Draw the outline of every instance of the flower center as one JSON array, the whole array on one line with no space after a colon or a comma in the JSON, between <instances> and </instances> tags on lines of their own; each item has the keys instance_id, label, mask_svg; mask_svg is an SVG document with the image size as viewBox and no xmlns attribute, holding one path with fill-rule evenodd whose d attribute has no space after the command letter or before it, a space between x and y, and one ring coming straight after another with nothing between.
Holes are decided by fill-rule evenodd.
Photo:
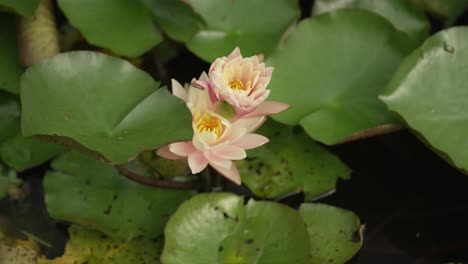
<instances>
[{"instance_id":1,"label":"flower center","mask_svg":"<svg viewBox=\"0 0 468 264\"><path fill-rule=\"evenodd\" d=\"M240 80L233 80L229 81L228 85L230 86L232 90L246 90L246 86L245 88L244 85Z\"/></svg>"},{"instance_id":2,"label":"flower center","mask_svg":"<svg viewBox=\"0 0 468 264\"><path fill-rule=\"evenodd\" d=\"M198 120L195 125L200 134L201 133L205 131L215 133L218 139L222 134L224 129L223 125L221 121L218 117L214 116L207 112L205 112Z\"/></svg>"}]
</instances>

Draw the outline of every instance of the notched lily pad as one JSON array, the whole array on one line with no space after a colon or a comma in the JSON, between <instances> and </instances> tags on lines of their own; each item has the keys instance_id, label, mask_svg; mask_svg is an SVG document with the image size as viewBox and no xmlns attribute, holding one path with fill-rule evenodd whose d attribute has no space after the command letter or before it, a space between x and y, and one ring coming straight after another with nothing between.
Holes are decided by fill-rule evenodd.
<instances>
[{"instance_id":1,"label":"notched lily pad","mask_svg":"<svg viewBox=\"0 0 468 264\"><path fill-rule=\"evenodd\" d=\"M69 152L54 160L51 165L53 170L46 173L44 181L45 197L47 209L51 217L94 228L114 238L121 239L129 239L140 236L151 239L160 236L166 223L170 216L183 201L191 196L191 192L156 188L138 184L118 174L117 170L110 165L75 152Z\"/></svg>"},{"instance_id":2,"label":"notched lily pad","mask_svg":"<svg viewBox=\"0 0 468 264\"><path fill-rule=\"evenodd\" d=\"M70 239L67 243L65 251L63 256L50 260L43 258L39 259L38 264L102 264L106 263L123 264L160 264L159 258L162 248L162 240L145 240L140 238L124 241L116 241L98 232L73 225L69 229Z\"/></svg>"},{"instance_id":3,"label":"notched lily pad","mask_svg":"<svg viewBox=\"0 0 468 264\"><path fill-rule=\"evenodd\" d=\"M100 153L113 163L124 163L144 150L155 149L170 142L191 139L193 132L191 126L191 114L183 102L171 94L164 88L158 89L158 84L147 74L125 61L95 52L80 51L60 54L47 61L31 66L22 77L21 92L22 114L21 126L25 136L40 135L58 136L71 138L90 150Z\"/></svg>"},{"instance_id":4,"label":"notched lily pad","mask_svg":"<svg viewBox=\"0 0 468 264\"><path fill-rule=\"evenodd\" d=\"M345 179L349 179L351 170L335 156L320 146L315 142L299 127L290 127L282 125L272 121L269 121L256 132L264 135L270 139L270 142L261 147L248 151L248 158L242 161L236 162L244 184L257 196L265 198L276 198L297 191L303 191L307 200L334 190L336 182L339 178Z\"/></svg>"},{"instance_id":5,"label":"notched lily pad","mask_svg":"<svg viewBox=\"0 0 468 264\"><path fill-rule=\"evenodd\" d=\"M72 25L79 29L86 39L91 43L101 47L107 48L118 54L133 57L139 56L161 42L162 38L152 20L150 12L139 1L127 0L58 0L59 6Z\"/></svg>"}]
</instances>

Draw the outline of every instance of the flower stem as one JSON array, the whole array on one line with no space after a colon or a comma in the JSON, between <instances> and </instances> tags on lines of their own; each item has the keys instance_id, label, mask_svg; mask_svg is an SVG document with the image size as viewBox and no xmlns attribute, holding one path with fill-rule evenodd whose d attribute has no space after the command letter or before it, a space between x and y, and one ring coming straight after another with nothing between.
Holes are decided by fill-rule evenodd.
<instances>
[{"instance_id":1,"label":"flower stem","mask_svg":"<svg viewBox=\"0 0 468 264\"><path fill-rule=\"evenodd\" d=\"M119 165L114 166L120 174L133 181L141 184L156 187L168 189L179 189L184 190L189 189L193 189L197 187L197 183L192 181L190 182L178 182L162 180L158 179L148 178L137 174L127 169L123 166Z\"/></svg>"}]
</instances>

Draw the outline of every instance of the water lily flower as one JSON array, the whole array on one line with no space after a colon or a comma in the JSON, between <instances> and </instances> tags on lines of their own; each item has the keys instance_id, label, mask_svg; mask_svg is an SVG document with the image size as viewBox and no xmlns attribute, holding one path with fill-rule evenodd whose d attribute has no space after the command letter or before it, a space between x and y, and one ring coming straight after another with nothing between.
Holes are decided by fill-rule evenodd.
<instances>
[{"instance_id":1,"label":"water lily flower","mask_svg":"<svg viewBox=\"0 0 468 264\"><path fill-rule=\"evenodd\" d=\"M187 88L185 88L173 79L172 84L173 94L186 102L188 107L192 113L193 118L192 125L194 133L192 141L188 141L172 143L157 150L157 154L163 157L171 159L176 159L187 158L192 173L199 173L209 165L230 180L239 185L241 184L241 180L238 170L232 161L246 158L246 150L258 147L268 142L267 138L261 135L252 133L264 122L266 117L262 116L247 118L238 118L232 122L215 112L215 108L207 89L193 85ZM208 77L203 73L199 80L206 81Z\"/></svg>"},{"instance_id":2,"label":"water lily flower","mask_svg":"<svg viewBox=\"0 0 468 264\"><path fill-rule=\"evenodd\" d=\"M265 101L271 91L266 89L270 81L273 70L273 67L266 67L262 55L244 58L241 53L239 48L236 48L226 57L217 58L211 65L209 71L209 80L200 80L197 84L210 90L210 95L213 101L225 100L233 106L239 117L246 116L252 117L269 115L281 112L287 109L289 105L281 102Z\"/></svg>"}]
</instances>

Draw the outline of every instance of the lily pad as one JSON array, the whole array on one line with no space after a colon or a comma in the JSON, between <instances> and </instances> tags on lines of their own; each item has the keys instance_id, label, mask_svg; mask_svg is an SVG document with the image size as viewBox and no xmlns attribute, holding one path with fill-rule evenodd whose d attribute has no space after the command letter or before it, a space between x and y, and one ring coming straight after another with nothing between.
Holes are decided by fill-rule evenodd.
<instances>
[{"instance_id":1,"label":"lily pad","mask_svg":"<svg viewBox=\"0 0 468 264\"><path fill-rule=\"evenodd\" d=\"M0 7L3 7L11 10L23 16L29 16L33 15L34 12L40 1L41 0L0 0Z\"/></svg>"},{"instance_id":2,"label":"lily pad","mask_svg":"<svg viewBox=\"0 0 468 264\"><path fill-rule=\"evenodd\" d=\"M19 118L17 121L17 135L7 140L0 145L1 160L8 165L18 171L22 171L39 165L54 157L59 153L63 151L63 146L49 142L33 138L28 138L21 135L19 124Z\"/></svg>"},{"instance_id":3,"label":"lily pad","mask_svg":"<svg viewBox=\"0 0 468 264\"><path fill-rule=\"evenodd\" d=\"M423 41L426 36L428 35L430 27L429 21L423 11L409 1L407 0L381 0L377 1L373 0L316 0L313 9L314 14L321 14L321 13L333 11L344 8L355 8L364 9L379 14L387 19L399 30L406 33L410 36L419 41Z\"/></svg>"},{"instance_id":4,"label":"lily pad","mask_svg":"<svg viewBox=\"0 0 468 264\"><path fill-rule=\"evenodd\" d=\"M311 139L300 127L290 127L282 125L272 121L269 121L256 132L269 138L270 142L264 146L248 151L248 158L236 163L242 178L243 183L258 197L267 198L276 198L292 192L303 191L307 200L334 190L336 182L338 178L349 179L351 170L336 157Z\"/></svg>"},{"instance_id":5,"label":"lily pad","mask_svg":"<svg viewBox=\"0 0 468 264\"><path fill-rule=\"evenodd\" d=\"M217 263L231 264L238 263L279 264L286 263L309 263L309 239L302 219L296 211L286 206L270 202L259 202L251 201L245 206L243 202L243 198L230 193L212 193L210 194L200 194L181 205L176 213L172 216L165 229L165 245L161 259L163 263L168 264L190 263L194 264Z\"/></svg>"},{"instance_id":6,"label":"lily pad","mask_svg":"<svg viewBox=\"0 0 468 264\"><path fill-rule=\"evenodd\" d=\"M387 124L393 124L398 122L377 97L391 78L394 71L402 60L414 48L414 42L405 34L398 31L385 19L380 16L365 10L349 10L345 9L303 20L294 31L290 33L271 57L267 60L267 64L276 67L270 85L272 100L289 103L292 107L288 110L272 117L277 121L291 125L300 124L311 137L325 144L334 144L355 133Z\"/></svg>"},{"instance_id":7,"label":"lily pad","mask_svg":"<svg viewBox=\"0 0 468 264\"><path fill-rule=\"evenodd\" d=\"M127 241L116 241L98 232L73 225L69 229L70 239L67 243L64 255L55 259L51 260L40 258L37 263L40 264L102 264L106 263L123 264L160 264L159 258L162 248L162 244L160 240L155 241L138 238Z\"/></svg>"},{"instance_id":8,"label":"lily pad","mask_svg":"<svg viewBox=\"0 0 468 264\"><path fill-rule=\"evenodd\" d=\"M48 142L32 138L28 138L21 135L20 122L19 103L17 98L5 93L0 93L0 158L4 163L18 171L22 171L34 167L43 163L59 153L63 150L62 146Z\"/></svg>"},{"instance_id":9,"label":"lily pad","mask_svg":"<svg viewBox=\"0 0 468 264\"><path fill-rule=\"evenodd\" d=\"M24 182L22 180L17 178L17 175L15 171L4 168L6 167L0 166L0 200L4 198L9 194L11 190L16 188L21 184ZM1 240L1 235L0 237L0 242Z\"/></svg>"},{"instance_id":10,"label":"lily pad","mask_svg":"<svg viewBox=\"0 0 468 264\"><path fill-rule=\"evenodd\" d=\"M305 221L310 239L310 251L312 258L310 263L321 263L340 264L344 263L352 257L361 248L363 240L362 233L364 227L360 224L360 220L353 212L323 204L302 204L299 211Z\"/></svg>"},{"instance_id":11,"label":"lily pad","mask_svg":"<svg viewBox=\"0 0 468 264\"><path fill-rule=\"evenodd\" d=\"M130 0L58 0L59 7L64 12L70 23L80 30L89 43L109 49L118 54L133 57L139 56L161 42L162 38L152 20L151 14L148 9L138 1Z\"/></svg>"},{"instance_id":12,"label":"lily pad","mask_svg":"<svg viewBox=\"0 0 468 264\"><path fill-rule=\"evenodd\" d=\"M183 201L191 196L191 192L156 188L138 184L118 174L117 170L110 165L75 152L69 152L58 158L52 162L53 171L47 172L44 181L46 206L49 213L55 219L67 221L96 229L114 238L121 239L129 239L140 236L151 239L160 236L166 223L170 216Z\"/></svg>"},{"instance_id":13,"label":"lily pad","mask_svg":"<svg viewBox=\"0 0 468 264\"><path fill-rule=\"evenodd\" d=\"M139 0L150 9L156 20L168 36L178 41L185 42L189 41L203 26L205 23L201 17L196 13L193 10L187 3L182 0Z\"/></svg>"},{"instance_id":14,"label":"lily pad","mask_svg":"<svg viewBox=\"0 0 468 264\"><path fill-rule=\"evenodd\" d=\"M468 142L466 138L468 131L468 107L466 100L468 93L466 86L468 79L468 50L466 46L468 39L468 27L455 27L438 33L426 40L423 45L406 58L399 68L394 77L381 97L390 110L397 112L413 130L438 151L438 153L449 159L455 166L468 171Z\"/></svg>"},{"instance_id":15,"label":"lily pad","mask_svg":"<svg viewBox=\"0 0 468 264\"><path fill-rule=\"evenodd\" d=\"M468 0L454 0L450 1L444 0L410 0L414 3L420 6L429 12L439 17L440 18L445 19L445 24L450 25L454 23L458 17L464 13L468 7Z\"/></svg>"},{"instance_id":16,"label":"lily pad","mask_svg":"<svg viewBox=\"0 0 468 264\"><path fill-rule=\"evenodd\" d=\"M90 150L100 153L107 159L114 163L124 163L144 150L155 149L172 141L189 140L193 133L191 126L191 114L183 102L169 93L165 88L157 89L158 85L149 75L125 61L99 53L84 51L59 54L51 59L32 66L23 74L21 88L22 116L22 131L25 136L44 135L66 137L74 140Z\"/></svg>"},{"instance_id":17,"label":"lily pad","mask_svg":"<svg viewBox=\"0 0 468 264\"><path fill-rule=\"evenodd\" d=\"M19 90L20 82L20 78L23 71L19 64L18 60L16 36L15 27L15 19L12 15L4 14L0 13L0 58L2 58L0 61L0 89L7 91L11 93L18 94Z\"/></svg>"},{"instance_id":18,"label":"lily pad","mask_svg":"<svg viewBox=\"0 0 468 264\"><path fill-rule=\"evenodd\" d=\"M211 61L218 57L228 55L236 46L241 47L243 54L249 56L261 53L268 55L272 52L287 29L299 18L300 12L297 1L283 0L272 1L266 0L258 0L254 1L248 0L224 1L214 0L185 0L202 19L206 24L199 30L193 36L186 44L189 49L204 60Z\"/></svg>"}]
</instances>

